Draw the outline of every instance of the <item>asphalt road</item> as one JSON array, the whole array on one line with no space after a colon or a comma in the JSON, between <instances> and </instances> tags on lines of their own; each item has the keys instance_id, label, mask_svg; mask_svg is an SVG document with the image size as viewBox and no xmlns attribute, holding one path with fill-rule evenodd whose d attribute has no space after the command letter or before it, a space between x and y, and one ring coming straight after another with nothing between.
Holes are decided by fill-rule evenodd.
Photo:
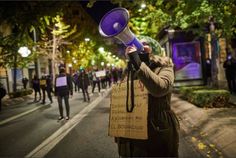
<instances>
[{"instance_id":1,"label":"asphalt road","mask_svg":"<svg viewBox=\"0 0 236 158\"><path fill-rule=\"evenodd\" d=\"M28 114L8 122L4 124L0 125L0 157L36 157L59 158L104 158L118 158L117 147L113 138L108 136L109 105L110 104L109 95L107 97L104 91L102 95L94 94L90 103L83 102L81 93L79 94L75 94L70 100L72 118L68 121L57 121L58 111L57 103L54 101L53 105L30 104L31 108L42 106L37 110ZM191 157L198 158L203 157L189 139L192 135L187 135L181 129L180 136L179 156L184 158ZM24 105L19 105L20 112L23 112ZM17 108L15 108L12 113L17 113ZM24 104L29 106L29 102ZM28 111L29 107L26 108Z\"/></svg>"}]
</instances>

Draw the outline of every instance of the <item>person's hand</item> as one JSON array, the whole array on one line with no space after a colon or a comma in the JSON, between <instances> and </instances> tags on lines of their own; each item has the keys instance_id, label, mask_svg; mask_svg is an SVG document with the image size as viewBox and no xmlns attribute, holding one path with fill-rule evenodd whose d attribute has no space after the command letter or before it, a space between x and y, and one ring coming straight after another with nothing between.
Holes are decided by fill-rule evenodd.
<instances>
[{"instance_id":1,"label":"person's hand","mask_svg":"<svg viewBox=\"0 0 236 158\"><path fill-rule=\"evenodd\" d=\"M133 44L132 46L128 46L125 51L125 53L128 57L128 53L129 54L133 52L136 52L137 50L137 49Z\"/></svg>"},{"instance_id":2,"label":"person's hand","mask_svg":"<svg viewBox=\"0 0 236 158\"><path fill-rule=\"evenodd\" d=\"M128 56L129 60L132 64L134 66L135 70L139 70L140 64L141 66L141 61L138 54L137 48L133 45L134 46L128 46L126 49L126 56Z\"/></svg>"},{"instance_id":3,"label":"person's hand","mask_svg":"<svg viewBox=\"0 0 236 158\"><path fill-rule=\"evenodd\" d=\"M149 55L152 51L151 47L148 45L143 45L144 51L145 53L149 53Z\"/></svg>"}]
</instances>

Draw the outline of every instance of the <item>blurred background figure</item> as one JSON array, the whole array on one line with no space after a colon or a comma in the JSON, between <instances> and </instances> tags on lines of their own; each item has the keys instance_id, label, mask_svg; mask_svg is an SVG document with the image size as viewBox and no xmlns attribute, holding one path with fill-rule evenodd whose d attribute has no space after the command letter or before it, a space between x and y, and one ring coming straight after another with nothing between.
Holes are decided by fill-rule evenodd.
<instances>
[{"instance_id":1,"label":"blurred background figure","mask_svg":"<svg viewBox=\"0 0 236 158\"><path fill-rule=\"evenodd\" d=\"M100 78L96 76L96 71L97 71L99 70L95 70L94 72L93 70L92 76L93 74L92 79L93 85L92 89L92 93L94 93L94 90L97 84L98 87L99 94L100 92Z\"/></svg>"},{"instance_id":2,"label":"blurred background figure","mask_svg":"<svg viewBox=\"0 0 236 158\"><path fill-rule=\"evenodd\" d=\"M3 85L4 84L0 83L0 112L2 109L2 99L6 94L6 90Z\"/></svg>"},{"instance_id":3,"label":"blurred background figure","mask_svg":"<svg viewBox=\"0 0 236 158\"><path fill-rule=\"evenodd\" d=\"M39 100L38 101L42 100L41 99L40 83L40 81L38 77L36 76L38 75L34 75L34 77L32 81L32 86L34 90L35 95L34 100L36 103L37 99L37 94L39 94Z\"/></svg>"},{"instance_id":4,"label":"blurred background figure","mask_svg":"<svg viewBox=\"0 0 236 158\"><path fill-rule=\"evenodd\" d=\"M206 60L206 76L207 82L207 86L211 86L212 81L211 76L211 61L208 57Z\"/></svg>"},{"instance_id":5,"label":"blurred background figure","mask_svg":"<svg viewBox=\"0 0 236 158\"><path fill-rule=\"evenodd\" d=\"M42 100L41 104L45 104L45 99L46 95L45 97L46 93L45 94L46 90L46 76L44 75L43 74L40 80L40 89L41 87L43 97Z\"/></svg>"},{"instance_id":6,"label":"blurred background figure","mask_svg":"<svg viewBox=\"0 0 236 158\"><path fill-rule=\"evenodd\" d=\"M235 83L234 74L232 59L231 55L228 55L227 58L223 64L223 66L225 70L225 74L227 82L228 88L231 94L234 92L236 84L235 86Z\"/></svg>"},{"instance_id":7,"label":"blurred background figure","mask_svg":"<svg viewBox=\"0 0 236 158\"><path fill-rule=\"evenodd\" d=\"M78 78L79 84L79 88L83 89L82 90L83 96L83 98L85 102L88 101L89 103L90 99L88 91L88 87L90 84L89 77L85 70L83 69L81 69L80 74Z\"/></svg>"},{"instance_id":8,"label":"blurred background figure","mask_svg":"<svg viewBox=\"0 0 236 158\"><path fill-rule=\"evenodd\" d=\"M79 85L78 81L78 77L79 75L77 71L73 74L73 79L72 77L75 89L75 91L76 93L78 89L79 92L79 87L78 83Z\"/></svg>"},{"instance_id":9,"label":"blurred background figure","mask_svg":"<svg viewBox=\"0 0 236 158\"><path fill-rule=\"evenodd\" d=\"M27 77L23 77L22 80L23 86L25 90L27 87L28 81L29 81Z\"/></svg>"},{"instance_id":10,"label":"blurred background figure","mask_svg":"<svg viewBox=\"0 0 236 158\"><path fill-rule=\"evenodd\" d=\"M52 85L52 80L50 75L47 75L46 78L46 90L48 98L50 101L50 103L53 103L52 97L51 93L53 92Z\"/></svg>"}]
</instances>

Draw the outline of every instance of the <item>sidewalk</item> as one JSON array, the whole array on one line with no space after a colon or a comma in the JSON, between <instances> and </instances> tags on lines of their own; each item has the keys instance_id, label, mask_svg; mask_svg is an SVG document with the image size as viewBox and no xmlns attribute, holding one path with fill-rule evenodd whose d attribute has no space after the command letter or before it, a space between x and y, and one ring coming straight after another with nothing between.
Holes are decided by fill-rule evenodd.
<instances>
[{"instance_id":1,"label":"sidewalk","mask_svg":"<svg viewBox=\"0 0 236 158\"><path fill-rule=\"evenodd\" d=\"M231 96L230 101L234 106L227 108L200 108L184 100L180 99L178 94L173 94L172 101L172 108L175 112L180 120L181 130L183 130L185 134L185 138L191 143L195 145L193 146L200 152L203 157L236 157L236 114L236 96Z\"/></svg>"}]
</instances>

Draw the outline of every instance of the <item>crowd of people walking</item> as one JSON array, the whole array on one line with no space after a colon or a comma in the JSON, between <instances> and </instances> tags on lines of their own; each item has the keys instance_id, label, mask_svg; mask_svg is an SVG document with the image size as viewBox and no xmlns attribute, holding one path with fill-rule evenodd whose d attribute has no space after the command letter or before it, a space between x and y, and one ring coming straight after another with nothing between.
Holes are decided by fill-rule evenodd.
<instances>
[{"instance_id":1,"label":"crowd of people walking","mask_svg":"<svg viewBox=\"0 0 236 158\"><path fill-rule=\"evenodd\" d=\"M41 104L45 104L47 100L46 95L50 103L53 103L52 94L54 94L57 98L58 105L59 109L59 116L58 120L66 119L67 121L70 117L69 95L73 96L73 92L81 92L83 97L83 102L90 102L90 95L95 92L98 92L100 95L101 89L105 89L110 88L112 83L116 83L122 78L123 68L118 68L120 69L114 67L110 69L94 69L90 70L86 69L81 69L71 74L66 73L64 65L59 68L59 73L55 79L55 83L53 83L53 78L49 75L43 74L40 79L36 74L33 78L31 84L34 91L34 102L41 102ZM66 113L66 117L64 117L63 111L63 101L64 99ZM89 86L91 86L91 92L89 92Z\"/></svg>"}]
</instances>

